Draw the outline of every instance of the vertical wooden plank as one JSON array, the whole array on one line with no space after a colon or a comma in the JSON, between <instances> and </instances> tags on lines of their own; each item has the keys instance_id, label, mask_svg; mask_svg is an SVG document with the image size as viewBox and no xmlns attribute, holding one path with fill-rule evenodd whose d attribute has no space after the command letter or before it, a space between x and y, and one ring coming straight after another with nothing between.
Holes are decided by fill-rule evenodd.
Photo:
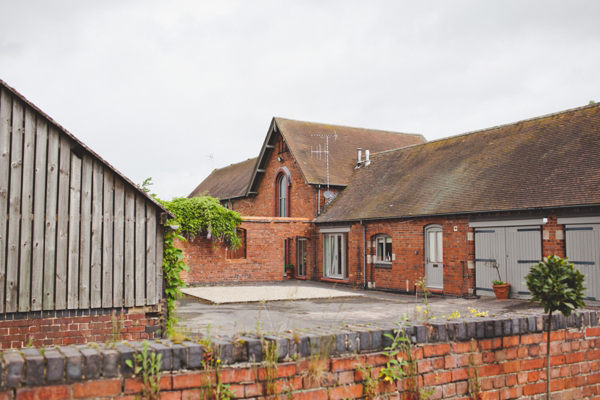
<instances>
[{"instance_id":1,"label":"vertical wooden plank","mask_svg":"<svg viewBox=\"0 0 600 400\"><path fill-rule=\"evenodd\" d=\"M103 243L102 272L102 307L112 307L113 303L113 230L114 208L114 176L112 172L105 168L104 173L104 194Z\"/></svg>"},{"instance_id":2,"label":"vertical wooden plank","mask_svg":"<svg viewBox=\"0 0 600 400\"><path fill-rule=\"evenodd\" d=\"M81 209L82 159L71 152L70 190L69 217L68 260L67 305L67 309L75 309L79 307L79 260L80 256L79 252L80 244L80 215Z\"/></svg>"},{"instance_id":3,"label":"vertical wooden plank","mask_svg":"<svg viewBox=\"0 0 600 400\"><path fill-rule=\"evenodd\" d=\"M58 192L57 238L56 251L56 273L55 296L55 309L59 310L67 308L67 285L68 239L70 183L70 176L71 151L70 140L64 135L60 135L59 173Z\"/></svg>"},{"instance_id":4,"label":"vertical wooden plank","mask_svg":"<svg viewBox=\"0 0 600 400\"><path fill-rule=\"evenodd\" d=\"M156 304L156 234L156 206L146 201L146 284L147 282L146 291L146 301L148 305Z\"/></svg>"},{"instance_id":5,"label":"vertical wooden plank","mask_svg":"<svg viewBox=\"0 0 600 400\"><path fill-rule=\"evenodd\" d=\"M20 254L19 273L19 304L18 308L20 312L28 312L31 308L31 275L32 267L31 263L32 259L32 241L34 174L35 158L34 160L36 119L34 112L31 108L26 107L25 112L23 162L22 196Z\"/></svg>"},{"instance_id":6,"label":"vertical wooden plank","mask_svg":"<svg viewBox=\"0 0 600 400\"><path fill-rule=\"evenodd\" d=\"M124 290L123 285L123 265L124 257L123 253L125 224L124 217L124 205L125 195L124 182L119 178L115 178L114 205L114 247L113 302L114 307L123 307L123 294Z\"/></svg>"},{"instance_id":7,"label":"vertical wooden plank","mask_svg":"<svg viewBox=\"0 0 600 400\"><path fill-rule=\"evenodd\" d=\"M145 235L146 231L145 226L145 200L141 195L136 195L135 239L135 306L141 306L145 305L145 291L146 287L145 274Z\"/></svg>"},{"instance_id":8,"label":"vertical wooden plank","mask_svg":"<svg viewBox=\"0 0 600 400\"><path fill-rule=\"evenodd\" d=\"M38 117L36 122L35 161L33 221L32 263L31 310L37 311L42 309L44 270L44 217L46 202L46 180L47 140L48 126L45 118Z\"/></svg>"},{"instance_id":9,"label":"vertical wooden plank","mask_svg":"<svg viewBox=\"0 0 600 400\"><path fill-rule=\"evenodd\" d=\"M91 235L92 191L92 169L93 165L91 157L84 153L82 162L81 209L80 242L79 267L79 308L90 308L90 268L91 246Z\"/></svg>"},{"instance_id":10,"label":"vertical wooden plank","mask_svg":"<svg viewBox=\"0 0 600 400\"><path fill-rule=\"evenodd\" d=\"M5 284L6 270L7 220L8 198L9 172L10 168L10 139L12 106L12 99L9 94L5 89L0 88L0 312L4 312L5 302Z\"/></svg>"},{"instance_id":11,"label":"vertical wooden plank","mask_svg":"<svg viewBox=\"0 0 600 400\"><path fill-rule=\"evenodd\" d=\"M43 310L49 310L54 309L55 289L56 253L56 222L58 195L58 179L59 141L59 133L55 127L50 126L48 132L47 168L46 199L46 211L45 216L46 224L44 244L45 248L43 296Z\"/></svg>"},{"instance_id":12,"label":"vertical wooden plank","mask_svg":"<svg viewBox=\"0 0 600 400\"><path fill-rule=\"evenodd\" d=\"M125 256L124 263L124 303L125 307L131 307L135 305L135 284L135 233L135 198L134 189L128 186L125 188L125 243L124 252Z\"/></svg>"},{"instance_id":13,"label":"vertical wooden plank","mask_svg":"<svg viewBox=\"0 0 600 400\"><path fill-rule=\"evenodd\" d=\"M91 227L92 231L91 242L91 268L90 275L91 307L96 308L101 307L102 263L102 247L103 213L103 188L104 180L103 165L98 161L94 159L93 164L92 203L92 216Z\"/></svg>"},{"instance_id":14,"label":"vertical wooden plank","mask_svg":"<svg viewBox=\"0 0 600 400\"><path fill-rule=\"evenodd\" d=\"M21 198L23 150L24 126L24 108L22 102L14 100L13 105L10 172L9 205L8 236L7 264L6 281L6 312L16 312L18 309L18 297L19 253L21 207Z\"/></svg>"},{"instance_id":15,"label":"vertical wooden plank","mask_svg":"<svg viewBox=\"0 0 600 400\"><path fill-rule=\"evenodd\" d=\"M156 302L158 302L162 299L163 295L163 274L164 240L164 225L157 225L156 234L156 292L155 294Z\"/></svg>"}]
</instances>

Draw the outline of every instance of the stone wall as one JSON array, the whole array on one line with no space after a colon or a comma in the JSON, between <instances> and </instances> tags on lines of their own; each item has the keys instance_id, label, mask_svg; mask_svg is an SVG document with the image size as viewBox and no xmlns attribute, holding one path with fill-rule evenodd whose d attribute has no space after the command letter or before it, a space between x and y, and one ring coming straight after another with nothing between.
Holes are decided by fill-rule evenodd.
<instances>
[{"instance_id":1,"label":"stone wall","mask_svg":"<svg viewBox=\"0 0 600 400\"><path fill-rule=\"evenodd\" d=\"M431 399L469 399L469 386L476 383L481 387L483 399L542 398L546 384L545 360L546 350L546 336L543 331L547 318L539 315L502 319L482 318L407 327L405 332L412 342L412 364L418 373L415 377L386 384L379 375L389 358L381 351L392 342L385 334L392 332L392 327L347 327L344 331L315 333L305 336L286 334L264 337L263 341L253 336L227 340L212 340L214 354L219 356L219 370L203 369L202 364L206 352L198 343L161 341L151 342L151 349L163 357L162 399L201 399L205 390L213 390L217 384L227 385L237 398L257 398L276 394L295 399L335 399L364 397L370 382L377 392L387 392L393 399L408 398L415 381L420 388L431 391ZM43 352L34 348L3 352L0 399L30 399L133 398L142 394L142 384L127 364L142 347L141 342L73 347L48 348ZM596 398L600 393L600 330L597 311L586 311L578 316L567 318L557 314L552 323L558 328L552 335L551 355L553 391L559 399ZM277 362L262 363L264 343L277 343ZM371 367L369 377L362 374L356 365Z\"/></svg>"}]
</instances>

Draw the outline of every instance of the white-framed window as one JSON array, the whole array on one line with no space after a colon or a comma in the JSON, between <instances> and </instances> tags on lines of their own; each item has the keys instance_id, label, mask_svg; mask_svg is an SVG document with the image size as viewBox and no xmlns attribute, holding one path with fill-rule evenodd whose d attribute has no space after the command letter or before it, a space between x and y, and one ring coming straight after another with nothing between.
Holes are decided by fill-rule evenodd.
<instances>
[{"instance_id":1,"label":"white-framed window","mask_svg":"<svg viewBox=\"0 0 600 400\"><path fill-rule=\"evenodd\" d=\"M375 238L376 254L376 263L391 263L393 259L392 246L392 238L386 235L382 235Z\"/></svg>"},{"instance_id":2,"label":"white-framed window","mask_svg":"<svg viewBox=\"0 0 600 400\"><path fill-rule=\"evenodd\" d=\"M298 252L297 269L297 274L300 276L306 276L307 252L307 238L298 238L297 245Z\"/></svg>"},{"instance_id":3,"label":"white-framed window","mask_svg":"<svg viewBox=\"0 0 600 400\"><path fill-rule=\"evenodd\" d=\"M278 217L287 217L287 195L288 197L287 190L287 178L285 174L281 174L280 178L278 180Z\"/></svg>"}]
</instances>

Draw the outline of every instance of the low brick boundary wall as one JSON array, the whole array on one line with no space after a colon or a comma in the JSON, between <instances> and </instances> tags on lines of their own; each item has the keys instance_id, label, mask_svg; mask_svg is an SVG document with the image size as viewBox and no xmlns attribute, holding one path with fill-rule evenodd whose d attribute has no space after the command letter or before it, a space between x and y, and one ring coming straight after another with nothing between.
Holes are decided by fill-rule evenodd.
<instances>
[{"instance_id":1,"label":"low brick boundary wall","mask_svg":"<svg viewBox=\"0 0 600 400\"><path fill-rule=\"evenodd\" d=\"M316 332L306 336L283 335L263 337L265 341L278 343L278 362L274 375L262 361L264 342L252 335L230 339L213 339L212 344L223 365L216 374L214 370L202 370L203 349L199 344L190 342L152 341L151 350L162 354L164 374L161 383L163 399L202 399L202 386L210 382L230 385L229 389L239 398L255 398L277 393L283 397L301 399L337 399L363 397L368 379L356 368L357 364L372 365L371 378L378 379L380 370L389 359L381 352L392 341L384 335L395 328L391 325L383 329L353 326L334 332ZM431 389L431 398L468 399L470 360L474 355L479 372L483 399L542 398L546 383L545 362L546 336L543 332L547 318L538 315L513 318L478 318L407 327L406 333L413 343L413 354L418 371L419 386ZM0 399L54 399L108 398L131 399L141 395L141 380L135 377L127 363L142 346L140 342L39 349L33 348L3 351L2 362ZM600 397L600 332L598 311L586 311L569 319L557 314L552 321L557 330L553 332L551 350L553 389L559 399ZM403 398L406 381L393 384L379 382L377 390L389 392L392 398ZM312 350L328 347L329 357L320 361L310 357ZM323 364L317 380L311 371L317 361ZM473 353L471 340L477 346Z\"/></svg>"},{"instance_id":2,"label":"low brick boundary wall","mask_svg":"<svg viewBox=\"0 0 600 400\"><path fill-rule=\"evenodd\" d=\"M164 316L160 306L110 309L94 309L23 312L0 314L0 348L4 349L25 347L30 344L37 347L56 345L60 346L93 342L105 342L113 337L114 324L116 324L122 338L126 340L139 340L160 338L164 329Z\"/></svg>"}]
</instances>

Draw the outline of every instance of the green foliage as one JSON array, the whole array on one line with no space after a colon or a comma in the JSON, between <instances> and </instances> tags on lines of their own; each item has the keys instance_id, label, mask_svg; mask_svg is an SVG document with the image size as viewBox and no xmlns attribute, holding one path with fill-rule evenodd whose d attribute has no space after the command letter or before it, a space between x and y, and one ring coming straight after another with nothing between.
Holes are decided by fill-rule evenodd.
<instances>
[{"instance_id":1,"label":"green foliage","mask_svg":"<svg viewBox=\"0 0 600 400\"><path fill-rule=\"evenodd\" d=\"M183 259L183 251L175 246L175 238L184 241L186 240L176 232L171 230L165 233L164 240L164 254L163 259L164 277L166 284L166 290L165 288L167 307L167 315L166 328L170 336L173 334L175 325L179 322L175 315L176 300L180 298L182 294L180 288L185 287L185 283L181 277L181 272L189 270Z\"/></svg>"},{"instance_id":2,"label":"green foliage","mask_svg":"<svg viewBox=\"0 0 600 400\"><path fill-rule=\"evenodd\" d=\"M224 241L228 247L235 249L240 246L241 241L237 235L237 226L241 224L242 219L239 213L227 209L220 205L219 200L208 196L203 197L183 198L175 198L170 201L160 201L164 206L175 215L175 219L169 221L169 224L179 226L178 232L183 235L193 237L200 235L206 234L208 238L214 241Z\"/></svg>"},{"instance_id":3,"label":"green foliage","mask_svg":"<svg viewBox=\"0 0 600 400\"><path fill-rule=\"evenodd\" d=\"M142 373L142 395L148 399L160 399L160 387L162 359L162 355L149 350L149 346L148 341L144 341L142 350L134 355L133 360L126 360L126 363L129 367L134 369L135 374Z\"/></svg>"},{"instance_id":4,"label":"green foliage","mask_svg":"<svg viewBox=\"0 0 600 400\"><path fill-rule=\"evenodd\" d=\"M567 258L562 258L552 255L532 267L529 273L525 278L527 286L532 295L532 301L538 301L544 309L547 314L550 311L560 311L563 315L569 316L573 310L580 308L584 306L585 290L584 284L585 276L573 266L575 265L569 262Z\"/></svg>"},{"instance_id":5,"label":"green foliage","mask_svg":"<svg viewBox=\"0 0 600 400\"><path fill-rule=\"evenodd\" d=\"M385 367L381 369L380 374L385 382L394 382L401 379L405 376L405 370L409 363L404 359L403 354L405 354L406 347L409 343L409 339L404 334L403 328L407 323L407 316L404 316L400 322L396 322L398 329L394 330L394 334L386 334L384 335L392 340L392 344L382 353L387 356L388 360Z\"/></svg>"}]
</instances>

